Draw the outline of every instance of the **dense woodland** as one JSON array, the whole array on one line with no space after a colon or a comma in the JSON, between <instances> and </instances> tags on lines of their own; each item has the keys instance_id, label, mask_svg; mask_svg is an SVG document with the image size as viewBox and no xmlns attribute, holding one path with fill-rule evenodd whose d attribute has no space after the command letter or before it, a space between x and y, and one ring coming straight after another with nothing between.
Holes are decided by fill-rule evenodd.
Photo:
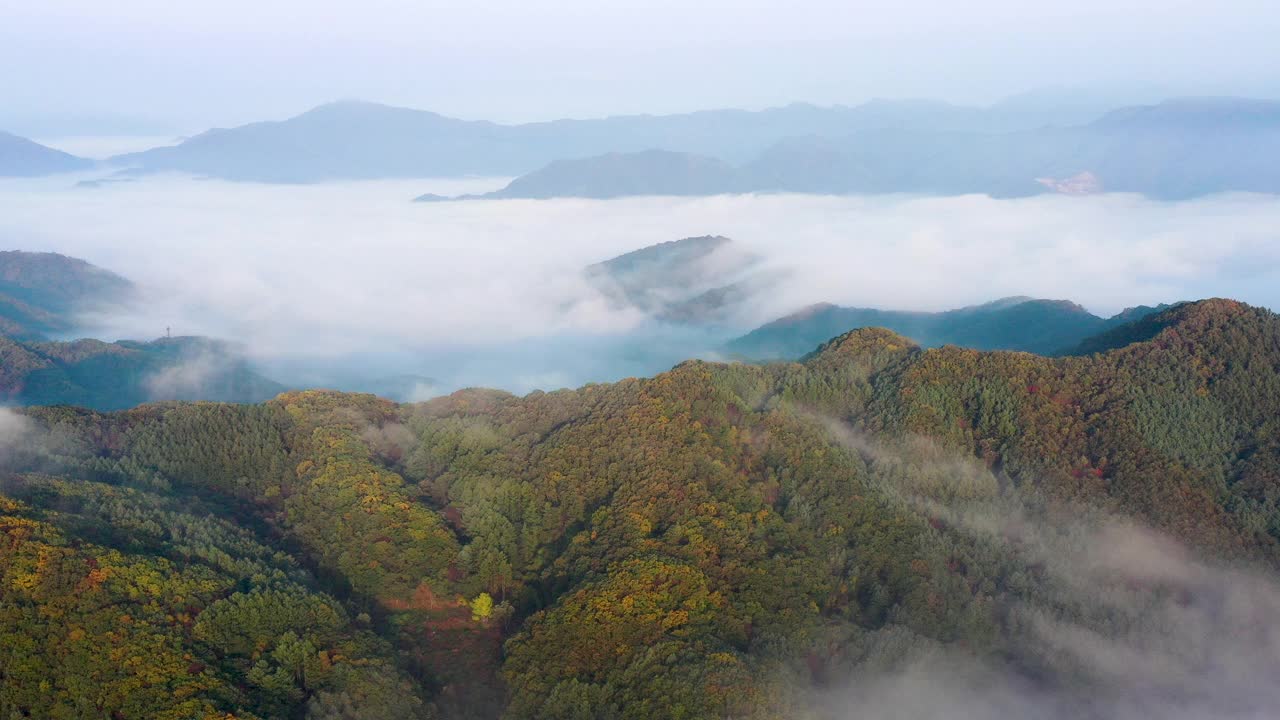
<instances>
[{"instance_id":1,"label":"dense woodland","mask_svg":"<svg viewBox=\"0 0 1280 720\"><path fill-rule=\"evenodd\" d=\"M158 404L107 414L65 407L31 408L0 419L0 718L844 718L824 698L864 677L939 656L964 658L1080 699L1075 717L1106 716L1095 706L1119 691L1111 669L1035 640L1048 627L1140 644L1151 624L1170 623L1226 592L1188 572L1136 573L1105 551L1110 537L1176 538L1188 568L1226 567L1268 584L1280 565L1280 318L1264 310L1217 299L1170 308L1099 341L1100 353L1063 358L945 347L926 351L890 331L864 328L836 337L800 362L759 365L688 362L654 377L522 397L473 389L421 404L399 405L367 395L292 391L260 405ZM1176 697L1194 707L1197 688L1182 681ZM1277 658L1258 650L1260 673Z\"/></svg>"}]
</instances>

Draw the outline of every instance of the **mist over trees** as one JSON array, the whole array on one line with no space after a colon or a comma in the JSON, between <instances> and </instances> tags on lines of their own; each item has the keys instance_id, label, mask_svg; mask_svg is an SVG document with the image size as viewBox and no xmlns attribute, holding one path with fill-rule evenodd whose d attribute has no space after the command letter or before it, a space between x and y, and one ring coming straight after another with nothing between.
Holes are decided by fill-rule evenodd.
<instances>
[{"instance_id":1,"label":"mist over trees","mask_svg":"<svg viewBox=\"0 0 1280 720\"><path fill-rule=\"evenodd\" d=\"M1275 1L1030 3L1001 0L670 2L303 3L39 0L0 11L0 196L0 720L1260 720L1280 713L1280 46Z\"/></svg>"},{"instance_id":2,"label":"mist over trees","mask_svg":"<svg viewBox=\"0 0 1280 720\"><path fill-rule=\"evenodd\" d=\"M29 439L4 446L3 659L0 699L5 711L47 715L78 707L143 716L332 717L724 717L888 717L906 707L919 717L945 717L958 706L981 718L1034 707L1065 716L1127 718L1155 711L1214 717L1227 701L1246 715L1271 708L1279 647L1262 629L1276 620L1280 508L1277 504L1280 322L1268 311L1215 299L1161 311L1155 336L1104 354L1060 359L949 348L925 350L886 330L858 330L832 340L804 362L761 366L689 362L657 377L524 397L474 389L415 406L320 391L287 393L263 405L168 404L103 415L64 408L29 409L2 426Z\"/></svg>"}]
</instances>

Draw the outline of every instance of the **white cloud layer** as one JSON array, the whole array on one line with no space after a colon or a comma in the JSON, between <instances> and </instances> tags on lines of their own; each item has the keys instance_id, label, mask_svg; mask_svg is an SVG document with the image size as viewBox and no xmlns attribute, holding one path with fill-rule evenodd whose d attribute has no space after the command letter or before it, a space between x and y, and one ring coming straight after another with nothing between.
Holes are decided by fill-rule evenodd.
<instances>
[{"instance_id":1,"label":"white cloud layer","mask_svg":"<svg viewBox=\"0 0 1280 720\"><path fill-rule=\"evenodd\" d=\"M551 337L599 338L634 327L639 319L594 297L579 273L585 265L649 244L700 234L724 234L765 257L770 267L790 272L790 279L749 310L742 324L755 324L818 301L898 309L945 309L1011 295L1072 299L1101 314L1128 306L1220 295L1280 308L1280 201L1271 196L1232 195L1166 204L1128 195L997 200L981 196L944 198L763 195L700 198L412 203L408 199L427 190L446 194L482 190L503 183L491 179L269 186L167 177L77 190L64 179L0 183L0 240L6 248L60 251L115 270L145 287L149 301L133 315L98 319L102 337L151 338L172 327L174 334L206 334L244 342L259 359L366 355L451 358L453 375L485 364L466 359L469 348ZM525 381L504 383L499 369L458 378L527 390L551 377L569 383L610 377L553 359L524 367ZM441 369L409 363L397 369L439 378ZM664 362L708 349L683 344ZM653 372L642 364L626 372Z\"/></svg>"}]
</instances>

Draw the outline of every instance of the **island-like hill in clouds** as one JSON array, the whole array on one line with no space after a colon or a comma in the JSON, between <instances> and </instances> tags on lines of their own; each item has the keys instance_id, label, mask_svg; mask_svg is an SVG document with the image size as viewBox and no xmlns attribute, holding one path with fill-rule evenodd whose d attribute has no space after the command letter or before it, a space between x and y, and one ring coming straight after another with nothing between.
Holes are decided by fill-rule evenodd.
<instances>
[{"instance_id":1,"label":"island-like hill in clouds","mask_svg":"<svg viewBox=\"0 0 1280 720\"><path fill-rule=\"evenodd\" d=\"M21 339L40 339L77 330L81 313L104 312L129 302L136 295L136 288L127 279L82 260L55 253L39 253L13 250L0 252L0 335Z\"/></svg>"},{"instance_id":2,"label":"island-like hill in clouds","mask_svg":"<svg viewBox=\"0 0 1280 720\"><path fill-rule=\"evenodd\" d=\"M0 131L0 177L30 177L90 169L95 165L93 161L42 145L26 138Z\"/></svg>"},{"instance_id":3,"label":"island-like hill in clouds","mask_svg":"<svg viewBox=\"0 0 1280 720\"><path fill-rule=\"evenodd\" d=\"M122 341L111 343L91 339L57 340L85 332L84 317L125 311L130 304L139 301L139 291L129 280L85 261L55 253L0 251L0 405L78 405L99 410L121 409L156 400L213 400L231 402L263 402L286 388L254 372L241 349L229 343L198 337L164 338L149 342Z\"/></svg>"},{"instance_id":4,"label":"island-like hill in clouds","mask_svg":"<svg viewBox=\"0 0 1280 720\"><path fill-rule=\"evenodd\" d=\"M762 258L722 236L700 236L665 242L639 249L587 267L584 272L588 282L608 300L613 307L634 309L653 319L666 323L690 326L731 325L747 301L767 290L777 278L761 268Z\"/></svg>"},{"instance_id":5,"label":"island-like hill in clouds","mask_svg":"<svg viewBox=\"0 0 1280 720\"><path fill-rule=\"evenodd\" d=\"M110 343L89 339L61 342L20 342L0 337L0 403L7 405L73 405L100 410L117 410L159 400L209 400L227 402L260 402L275 396L287 388L256 373L246 360L241 349L232 344L199 337L162 338L148 342L122 341Z\"/></svg>"},{"instance_id":6,"label":"island-like hill in clouds","mask_svg":"<svg viewBox=\"0 0 1280 720\"><path fill-rule=\"evenodd\" d=\"M5 414L0 461L0 711L32 717L75 716L79 707L117 717L640 718L832 718L863 710L917 708L911 717L1128 717L1213 717L1222 707L1249 718L1267 716L1276 705L1277 649L1267 634L1280 612L1280 317L1223 299L1159 310L1130 334L1137 342L1068 359L947 347L927 350L886 329L862 328L832 339L803 362L763 365L688 362L655 377L524 396L474 389L413 406L331 392L289 392L261 405L174 404L106 414L46 407Z\"/></svg>"},{"instance_id":7,"label":"island-like hill in clouds","mask_svg":"<svg viewBox=\"0 0 1280 720\"><path fill-rule=\"evenodd\" d=\"M792 360L800 358L831 337L862 327L883 327L908 337L914 342L926 347L953 345L982 350L1015 350L1047 355L1076 351L1082 342L1103 332L1140 319L1165 307L1134 307L1109 318L1096 316L1077 304L1069 301L1011 297L984 304L941 312L913 312L837 306L825 303L811 306L768 323L726 344L725 351L732 356L752 360Z\"/></svg>"},{"instance_id":8,"label":"island-like hill in clouds","mask_svg":"<svg viewBox=\"0 0 1280 720\"><path fill-rule=\"evenodd\" d=\"M1280 102L1232 98L1175 99L1152 106L1122 108L1085 125L1054 125L997 132L955 128L926 128L890 124L781 136L749 158L729 164L722 157L700 150L620 151L559 161L513 180L507 187L478 197L494 199L570 197L609 198L631 195L709 195L752 192L781 192L834 194L915 193L939 195L984 194L1000 197L1022 197L1045 193L1086 194L1108 191L1141 193L1155 198L1175 200L1222 192L1280 193L1280 168L1270 161L1280 150Z\"/></svg>"}]
</instances>

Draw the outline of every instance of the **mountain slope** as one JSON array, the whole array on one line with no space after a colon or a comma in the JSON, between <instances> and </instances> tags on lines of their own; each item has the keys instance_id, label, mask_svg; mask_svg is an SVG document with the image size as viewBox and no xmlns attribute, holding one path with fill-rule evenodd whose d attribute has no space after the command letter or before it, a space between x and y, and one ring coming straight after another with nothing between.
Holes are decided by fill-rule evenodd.
<instances>
[{"instance_id":1,"label":"mountain slope","mask_svg":"<svg viewBox=\"0 0 1280 720\"><path fill-rule=\"evenodd\" d=\"M506 153L519 153L504 137L501 127L489 123L457 120L426 112L359 102L339 102L323 105L288 120L255 123L231 129L212 129L175 145L114 157L108 163L151 171L178 171L227 179L272 182L311 182L324 180L499 173L509 165L501 159Z\"/></svg>"},{"instance_id":2,"label":"mountain slope","mask_svg":"<svg viewBox=\"0 0 1280 720\"><path fill-rule=\"evenodd\" d=\"M41 145L25 138L0 131L0 177L29 177L87 169L93 166L93 161L77 157L70 154Z\"/></svg>"},{"instance_id":3,"label":"mountain slope","mask_svg":"<svg viewBox=\"0 0 1280 720\"><path fill-rule=\"evenodd\" d=\"M21 251L1 251L0 256L0 335L23 339L36 339L52 334L70 331L76 327L77 315L82 312L101 311L128 301L136 290L127 279L81 260L54 253L36 253Z\"/></svg>"},{"instance_id":4,"label":"mountain slope","mask_svg":"<svg viewBox=\"0 0 1280 720\"><path fill-rule=\"evenodd\" d=\"M767 289L772 280L759 272L760 258L721 236L701 236L655 244L587 267L584 272L588 282L616 308L632 308L660 321L691 326L722 324L732 321L736 312L754 295Z\"/></svg>"},{"instance_id":5,"label":"mountain slope","mask_svg":"<svg viewBox=\"0 0 1280 720\"><path fill-rule=\"evenodd\" d=\"M798 359L828 339L859 327L884 327L904 335L923 346L930 347L951 344L981 350L1016 350L1045 354L1068 351L1089 338L1115 326L1133 321L1160 308L1133 308L1109 319L1100 318L1071 302L1014 297L975 306L937 313L892 311L842 307L829 304L815 305L766 324L728 343L725 350L733 355L752 360Z\"/></svg>"},{"instance_id":6,"label":"mountain slope","mask_svg":"<svg viewBox=\"0 0 1280 720\"><path fill-rule=\"evenodd\" d=\"M502 189L480 196L493 199L517 198L538 199L557 197L577 197L599 199L646 195L700 196L731 192L735 187L736 171L725 162L710 157L659 150L649 150L635 153L614 153L577 160L559 160L541 169L518 178Z\"/></svg>"},{"instance_id":7,"label":"mountain slope","mask_svg":"<svg viewBox=\"0 0 1280 720\"><path fill-rule=\"evenodd\" d=\"M230 519L225 505L172 489L161 475L139 471L110 450L91 460L40 430L45 426L69 429L59 437L73 443L76 428L113 426L119 440L135 443L148 425L163 421L165 410L155 406L116 423L90 413L53 409L36 422L8 414L4 450L20 452L38 472L16 474L9 471L24 460L0 453L0 539L6 551L0 554L0 711L14 717L88 716L251 719L295 716L305 710L312 717L426 718L419 691L396 661L390 647L370 630L369 616L344 605L340 596L319 590L320 582L300 558L272 545L269 538ZM279 417L259 406L233 418L254 433L254 443L241 451L258 453L238 465L246 474L283 474ZM194 446L218 435L236 412L223 409L197 415L201 433L181 438Z\"/></svg>"},{"instance_id":8,"label":"mountain slope","mask_svg":"<svg viewBox=\"0 0 1280 720\"><path fill-rule=\"evenodd\" d=\"M338 392L288 393L261 406L167 405L102 416L49 408L5 418L5 439L24 434L0 460L4 475L0 615L6 618L0 708L32 714L68 713L85 703L127 716L182 715L193 700L239 716L342 715L339 708L383 708L388 694L444 717L830 718L843 716L853 696L867 712L912 708L911 717L1122 716L1131 708L1173 718L1209 716L1219 707L1263 717L1274 707L1276 648L1258 632L1280 620L1280 317L1230 301L1210 300L1162 310L1154 337L1106 353L1060 359L950 347L926 350L885 329L860 329L835 338L804 362L762 366L687 362L657 377L525 397L475 389L410 407ZM228 592L261 593L280 576L234 560L277 545L315 573L295 582L341 605L324 613L305 598L258 608ZM147 514L168 492L235 528L236 552L201 549ZM361 614L394 652L337 648L360 634ZM42 648L55 639L75 662L42 663ZM117 634L89 611L109 606ZM152 681L129 693L138 664ZM111 502L77 500L71 492L107 494ZM931 703L910 704L927 686Z\"/></svg>"}]
</instances>

